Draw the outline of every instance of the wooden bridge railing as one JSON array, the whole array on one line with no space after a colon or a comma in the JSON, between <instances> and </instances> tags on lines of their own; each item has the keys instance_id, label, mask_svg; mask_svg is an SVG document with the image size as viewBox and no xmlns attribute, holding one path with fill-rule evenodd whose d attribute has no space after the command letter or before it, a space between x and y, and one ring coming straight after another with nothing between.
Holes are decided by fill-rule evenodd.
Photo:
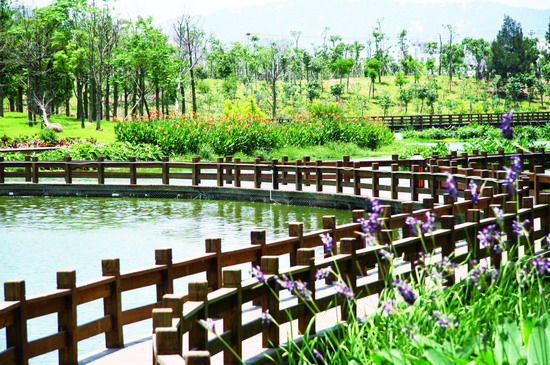
<instances>
[{"instance_id":1,"label":"wooden bridge railing","mask_svg":"<svg viewBox=\"0 0 550 365\"><path fill-rule=\"evenodd\" d=\"M307 244L296 249L296 263L287 270L279 270L280 256L265 253L261 258L261 269L269 277L273 275L285 275L290 278L306 282L312 296L308 303L303 297L293 294L298 300L296 304L283 303L281 293L284 288L276 281L268 281L266 285L260 285L257 279L243 280L241 271L233 269L222 270L222 288L209 292L207 282L189 282L189 299L172 295L165 296L163 303L164 308L153 310L154 348L155 364L166 364L209 363L209 357L223 351L224 363L231 364L240 363L234 353L243 358L242 342L261 333L263 348L276 349L283 343L279 326L289 322L291 318L298 321L298 332L303 335L309 324L310 335L316 332L313 308L318 308L323 312L338 306L341 320L357 317L357 307L349 305L330 287L317 290L315 275L317 270L329 267L338 267L343 279L358 299L380 293L384 288L391 285L391 278L386 270L387 262L379 257L379 252L387 242L407 269L400 271L399 275L413 275L420 251L439 254L450 259L454 264L463 264L469 260L488 258L493 266L499 268L505 255L508 261L517 258L520 251L518 247L502 252L480 247L477 232L484 228L496 223L498 219L489 208L500 207L505 212L502 218L504 227L512 227L512 220L529 218L531 222L527 238L520 238L520 245L526 253L532 254L546 247L541 241L550 231L550 194L545 193L542 197L544 204L534 205L533 197L525 197L518 201L507 201L507 194L486 198L477 205L465 204L473 208L465 210L467 222L457 223L454 215L439 215L440 228L422 236L400 235L396 232L407 231L404 222L387 226L379 232L379 245L368 247L358 233L358 223L352 234L345 237L335 237L336 249L334 256L315 256L315 251ZM261 310L267 312L279 325L263 323L261 316L246 319L241 308L246 302L261 302ZM222 319L223 325L217 327L217 337L209 339L208 331L198 320ZM518 239L510 228L505 232L509 240ZM456 279L454 273L447 277L447 283L453 283ZM268 363L266 358L257 357L257 363ZM363 216L363 211L355 211L355 218Z\"/></svg>"},{"instance_id":2,"label":"wooden bridge railing","mask_svg":"<svg viewBox=\"0 0 550 365\"><path fill-rule=\"evenodd\" d=\"M299 224L289 225L289 237L268 243L264 231L251 232L251 246L223 252L220 239L208 239L205 244L206 254L180 262L172 262L171 249L160 249L155 251L155 266L144 270L121 274L118 259L102 260L102 277L90 282L77 284L75 271L58 272L58 287L54 292L26 298L24 281L9 282L4 284L5 301L0 303L0 328L6 328L7 346L0 354L0 364L26 364L29 359L58 349L60 363L67 364L75 363L78 342L99 334L104 334L107 348L123 347L124 340L123 329L126 325L150 318L153 309L162 306L166 299L165 295L173 293L173 280L205 272L210 292L223 287L223 268L240 264L259 264L263 256L288 255L297 260L305 254L298 250L322 246L319 234L330 233L338 241L347 238L356 239L359 226L356 221L364 212L353 211L353 223L337 227L333 216L323 218L323 230L305 233ZM433 156L432 161L448 161L450 166L430 164L424 160L415 165L409 160L391 159L391 171L382 170L371 161L369 169L342 167L345 161L332 165L279 164L224 162L159 162L67 161L57 162L29 161L0 161L0 184L7 184L6 179L21 178L38 183L40 178L61 177L66 184L72 184L74 178L91 177L104 184L106 178L130 179L131 184L137 183L138 178L159 178L166 184L183 176L196 185L207 179L214 180L219 187L230 181L236 186L238 181L247 181L257 188L268 182L273 189L277 184L290 184L297 189L309 183L321 192L325 186L335 186L341 193L344 187L357 196L368 188L376 196L376 192L388 190L394 200L404 191L409 197L422 202L424 209L414 211L412 202L397 203L401 208L391 213L389 206L384 207L385 229L402 231L408 215L419 217L432 210L442 223L450 225L448 215L459 215L474 209L482 215L484 224L490 217L492 204L499 204L511 215L515 205L508 202L502 182L502 171L458 167L464 157L450 155L443 158ZM525 167L531 166L535 172L523 174L524 179L519 186L518 197L521 207L518 214L534 218L539 228L533 231L534 240L542 238L550 226L548 207L549 195L543 191L548 176L541 174L550 162L545 150L523 154ZM31 341L27 337L28 321L34 318L58 313L58 329L52 329L52 335ZM145 306L122 310L122 293L133 289L156 286L156 296ZM103 316L85 324L77 325L76 316L78 306L96 300L103 300ZM436 171L452 171L455 176L463 200L453 203L440 185L447 175ZM494 164L507 163L512 154L482 156L467 156L468 163L478 163L489 168ZM468 184L470 180L476 180L481 188L481 198L476 205L469 199ZM257 324L242 326L242 336L258 331L258 322L253 322ZM161 173L138 172L141 168L161 168ZM247 293L243 300L258 298L258 290ZM372 263L372 254L367 250L361 260ZM435 171L431 172L413 172L423 166ZM382 178L390 178L390 185L381 185ZM200 315L202 307L198 303L194 313ZM416 243L407 243L410 247L418 248ZM120 172L120 168L128 168L129 172ZM397 171L402 168L414 171Z\"/></svg>"}]
</instances>

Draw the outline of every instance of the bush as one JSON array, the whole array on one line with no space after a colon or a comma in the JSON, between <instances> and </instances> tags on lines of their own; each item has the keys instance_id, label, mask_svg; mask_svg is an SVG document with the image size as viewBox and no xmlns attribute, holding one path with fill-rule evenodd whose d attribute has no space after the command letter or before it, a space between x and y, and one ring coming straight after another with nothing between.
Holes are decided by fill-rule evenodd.
<instances>
[{"instance_id":1,"label":"bush","mask_svg":"<svg viewBox=\"0 0 550 365\"><path fill-rule=\"evenodd\" d=\"M45 128L40 131L38 135L39 139L46 143L52 143L57 141L57 137L56 132L49 128Z\"/></svg>"},{"instance_id":2,"label":"bush","mask_svg":"<svg viewBox=\"0 0 550 365\"><path fill-rule=\"evenodd\" d=\"M432 139L442 139L451 138L453 134L451 130L446 129L442 128L428 128L430 129L420 130L408 129L403 132L403 138L411 138Z\"/></svg>"},{"instance_id":3,"label":"bush","mask_svg":"<svg viewBox=\"0 0 550 365\"><path fill-rule=\"evenodd\" d=\"M271 120L254 117L241 118L231 117L216 120L194 119L130 122L119 122L114 129L119 140L135 144L141 143L154 144L166 155L196 153L200 151L210 151L218 155L232 155L237 153L252 154L256 151L267 151L286 146L295 146L324 145L330 142L350 142L362 147L374 149L393 141L393 134L386 126L379 122L358 118L345 119L334 114L332 107L320 107L317 112L324 111L319 117L307 115L287 123L278 123Z\"/></svg>"},{"instance_id":4,"label":"bush","mask_svg":"<svg viewBox=\"0 0 550 365\"><path fill-rule=\"evenodd\" d=\"M474 124L470 125L456 128L452 134L455 138L460 139L468 139L484 137L488 136L495 137L500 133L499 129L487 125Z\"/></svg>"},{"instance_id":5,"label":"bush","mask_svg":"<svg viewBox=\"0 0 550 365\"><path fill-rule=\"evenodd\" d=\"M101 146L89 144L82 144L60 149L48 151L38 154L39 160L61 160L65 155L69 155L73 160L96 160L98 156L104 156L106 160L127 160L133 155L136 159L144 161L149 160L160 160L164 154L158 146L147 144L134 144L126 142L117 142Z\"/></svg>"},{"instance_id":6,"label":"bush","mask_svg":"<svg viewBox=\"0 0 550 365\"><path fill-rule=\"evenodd\" d=\"M313 117L322 117L331 116L342 115L344 111L342 106L335 102L325 102L317 100L313 102L309 105L308 110Z\"/></svg>"}]
</instances>

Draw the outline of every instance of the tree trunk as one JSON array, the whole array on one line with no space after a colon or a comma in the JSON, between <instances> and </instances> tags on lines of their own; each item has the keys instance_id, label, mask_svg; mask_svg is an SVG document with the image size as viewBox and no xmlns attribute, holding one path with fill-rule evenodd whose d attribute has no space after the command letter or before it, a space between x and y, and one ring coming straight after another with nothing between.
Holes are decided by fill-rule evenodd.
<instances>
[{"instance_id":1,"label":"tree trunk","mask_svg":"<svg viewBox=\"0 0 550 365\"><path fill-rule=\"evenodd\" d=\"M31 86L30 77L28 78L27 95L27 108L28 122L31 127L33 124L33 110L32 104L33 106L31 95Z\"/></svg>"},{"instance_id":2,"label":"tree trunk","mask_svg":"<svg viewBox=\"0 0 550 365\"><path fill-rule=\"evenodd\" d=\"M68 117L70 117L70 96L68 96L65 101L65 115Z\"/></svg>"},{"instance_id":3,"label":"tree trunk","mask_svg":"<svg viewBox=\"0 0 550 365\"><path fill-rule=\"evenodd\" d=\"M124 90L124 119L126 119L128 115L128 98L129 94L128 89L125 85Z\"/></svg>"},{"instance_id":4,"label":"tree trunk","mask_svg":"<svg viewBox=\"0 0 550 365\"><path fill-rule=\"evenodd\" d=\"M273 80L272 83L272 117L275 118L276 118L277 105L277 95L276 84L276 80Z\"/></svg>"},{"instance_id":5,"label":"tree trunk","mask_svg":"<svg viewBox=\"0 0 550 365\"><path fill-rule=\"evenodd\" d=\"M192 68L190 71L191 88L192 98L192 110L195 115L197 112L196 96L195 83L194 72Z\"/></svg>"},{"instance_id":6,"label":"tree trunk","mask_svg":"<svg viewBox=\"0 0 550 365\"><path fill-rule=\"evenodd\" d=\"M182 114L185 114L186 112L186 100L185 89L182 83L181 85L180 83L181 106L181 110Z\"/></svg>"},{"instance_id":7,"label":"tree trunk","mask_svg":"<svg viewBox=\"0 0 550 365\"><path fill-rule=\"evenodd\" d=\"M9 110L10 112L14 112L16 111L15 98L12 96L8 98L9 102Z\"/></svg>"},{"instance_id":8,"label":"tree trunk","mask_svg":"<svg viewBox=\"0 0 550 365\"><path fill-rule=\"evenodd\" d=\"M20 84L17 89L17 100L16 111L22 113L23 113L24 108L23 107L23 88Z\"/></svg>"},{"instance_id":9,"label":"tree trunk","mask_svg":"<svg viewBox=\"0 0 550 365\"><path fill-rule=\"evenodd\" d=\"M142 70L140 70L139 77L139 85L140 91L139 89L140 97L139 110L140 116L144 116L145 93L145 88L144 75Z\"/></svg>"},{"instance_id":10,"label":"tree trunk","mask_svg":"<svg viewBox=\"0 0 550 365\"><path fill-rule=\"evenodd\" d=\"M158 83L159 82L155 82L155 104L157 112L161 112L161 108L160 103L161 102L160 95L160 89Z\"/></svg>"},{"instance_id":11,"label":"tree trunk","mask_svg":"<svg viewBox=\"0 0 550 365\"><path fill-rule=\"evenodd\" d=\"M103 114L102 105L103 107L102 100L102 93L101 82L97 85L96 90L96 113L95 117L96 125L96 130L101 130L101 119Z\"/></svg>"},{"instance_id":12,"label":"tree trunk","mask_svg":"<svg viewBox=\"0 0 550 365\"><path fill-rule=\"evenodd\" d=\"M81 128L85 128L85 119L83 109L83 85L79 78L77 78L76 83L76 87L77 109L77 114L76 116L78 120L81 120Z\"/></svg>"},{"instance_id":13,"label":"tree trunk","mask_svg":"<svg viewBox=\"0 0 550 365\"><path fill-rule=\"evenodd\" d=\"M109 121L110 119L110 106L109 101L110 89L109 78L107 75L105 90L104 105L104 112L105 120Z\"/></svg>"},{"instance_id":14,"label":"tree trunk","mask_svg":"<svg viewBox=\"0 0 550 365\"><path fill-rule=\"evenodd\" d=\"M135 112L136 108L138 107L137 102L137 92L138 94L137 86L133 88L132 99L130 111L131 116L133 119Z\"/></svg>"},{"instance_id":15,"label":"tree trunk","mask_svg":"<svg viewBox=\"0 0 550 365\"><path fill-rule=\"evenodd\" d=\"M118 84L115 80L113 87L113 112L112 114L113 118L118 118L118 103L119 93L118 88Z\"/></svg>"},{"instance_id":16,"label":"tree trunk","mask_svg":"<svg viewBox=\"0 0 550 365\"><path fill-rule=\"evenodd\" d=\"M95 81L90 79L89 105L88 120L91 124L94 120L95 122L96 108L95 106L96 102L96 92Z\"/></svg>"},{"instance_id":17,"label":"tree trunk","mask_svg":"<svg viewBox=\"0 0 550 365\"><path fill-rule=\"evenodd\" d=\"M88 118L89 110L89 105L88 107L89 101L89 87L87 83L83 85L85 86L84 87L82 99L83 100L82 105L82 123L84 126L84 121Z\"/></svg>"},{"instance_id":18,"label":"tree trunk","mask_svg":"<svg viewBox=\"0 0 550 365\"><path fill-rule=\"evenodd\" d=\"M4 97L5 99L4 86L2 85L0 85L0 118L3 117L4 117Z\"/></svg>"}]
</instances>

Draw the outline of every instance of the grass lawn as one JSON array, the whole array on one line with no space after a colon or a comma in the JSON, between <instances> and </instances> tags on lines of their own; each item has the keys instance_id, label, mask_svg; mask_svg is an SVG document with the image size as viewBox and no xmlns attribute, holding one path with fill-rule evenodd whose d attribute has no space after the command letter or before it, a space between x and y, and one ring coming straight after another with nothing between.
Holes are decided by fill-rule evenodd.
<instances>
[{"instance_id":1,"label":"grass lawn","mask_svg":"<svg viewBox=\"0 0 550 365\"><path fill-rule=\"evenodd\" d=\"M95 124L87 124L85 129L81 129L81 122L75 118L57 115L51 116L51 122L55 122L60 123L63 127L63 132L58 134L59 138L76 137L84 140L92 138L101 143L115 142L116 138L114 131L115 122L102 121L101 125L103 130L98 132L95 128ZM26 113L6 112L4 118L0 118L0 136L6 135L13 138L18 137L30 137L38 135L42 129L40 124L29 126Z\"/></svg>"}]
</instances>

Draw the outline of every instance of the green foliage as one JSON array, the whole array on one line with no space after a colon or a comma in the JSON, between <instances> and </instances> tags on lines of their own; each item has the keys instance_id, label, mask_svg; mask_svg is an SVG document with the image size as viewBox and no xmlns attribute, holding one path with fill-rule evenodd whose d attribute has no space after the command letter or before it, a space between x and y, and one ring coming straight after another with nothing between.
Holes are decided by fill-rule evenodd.
<instances>
[{"instance_id":1,"label":"green foliage","mask_svg":"<svg viewBox=\"0 0 550 365\"><path fill-rule=\"evenodd\" d=\"M268 151L286 146L324 145L330 142L353 143L362 148L375 149L392 141L394 136L387 127L380 123L360 118L344 119L330 106L317 106L316 115L307 116L287 123L280 124L274 121L253 117L236 118L232 117L216 120L192 119L165 120L145 122L119 122L115 128L118 139L134 144L144 143L157 145L165 155L195 153L201 151L210 151L218 155L241 153L250 155L259 150Z\"/></svg>"},{"instance_id":2,"label":"green foliage","mask_svg":"<svg viewBox=\"0 0 550 365\"><path fill-rule=\"evenodd\" d=\"M56 132L49 128L43 128L38 134L39 139L47 143L55 142L57 140L57 136Z\"/></svg>"},{"instance_id":3,"label":"green foliage","mask_svg":"<svg viewBox=\"0 0 550 365\"><path fill-rule=\"evenodd\" d=\"M223 113L226 117L236 117L240 116L249 117L253 117L266 118L267 116L261 109L257 104L253 97L249 97L246 99L240 99L232 101L227 99L224 106Z\"/></svg>"},{"instance_id":4,"label":"green foliage","mask_svg":"<svg viewBox=\"0 0 550 365\"><path fill-rule=\"evenodd\" d=\"M410 138L431 139L445 139L453 137L453 132L450 130L442 128L430 128L422 130L408 129L403 132L403 138Z\"/></svg>"},{"instance_id":5,"label":"green foliage","mask_svg":"<svg viewBox=\"0 0 550 365\"><path fill-rule=\"evenodd\" d=\"M315 117L322 117L334 115L342 115L344 110L340 104L335 102L331 102L315 101L308 107L308 111Z\"/></svg>"},{"instance_id":6,"label":"green foliage","mask_svg":"<svg viewBox=\"0 0 550 365\"><path fill-rule=\"evenodd\" d=\"M344 84L333 84L335 85L331 85L330 90L331 94L337 98L337 99L341 97L343 95L345 86Z\"/></svg>"}]
</instances>

